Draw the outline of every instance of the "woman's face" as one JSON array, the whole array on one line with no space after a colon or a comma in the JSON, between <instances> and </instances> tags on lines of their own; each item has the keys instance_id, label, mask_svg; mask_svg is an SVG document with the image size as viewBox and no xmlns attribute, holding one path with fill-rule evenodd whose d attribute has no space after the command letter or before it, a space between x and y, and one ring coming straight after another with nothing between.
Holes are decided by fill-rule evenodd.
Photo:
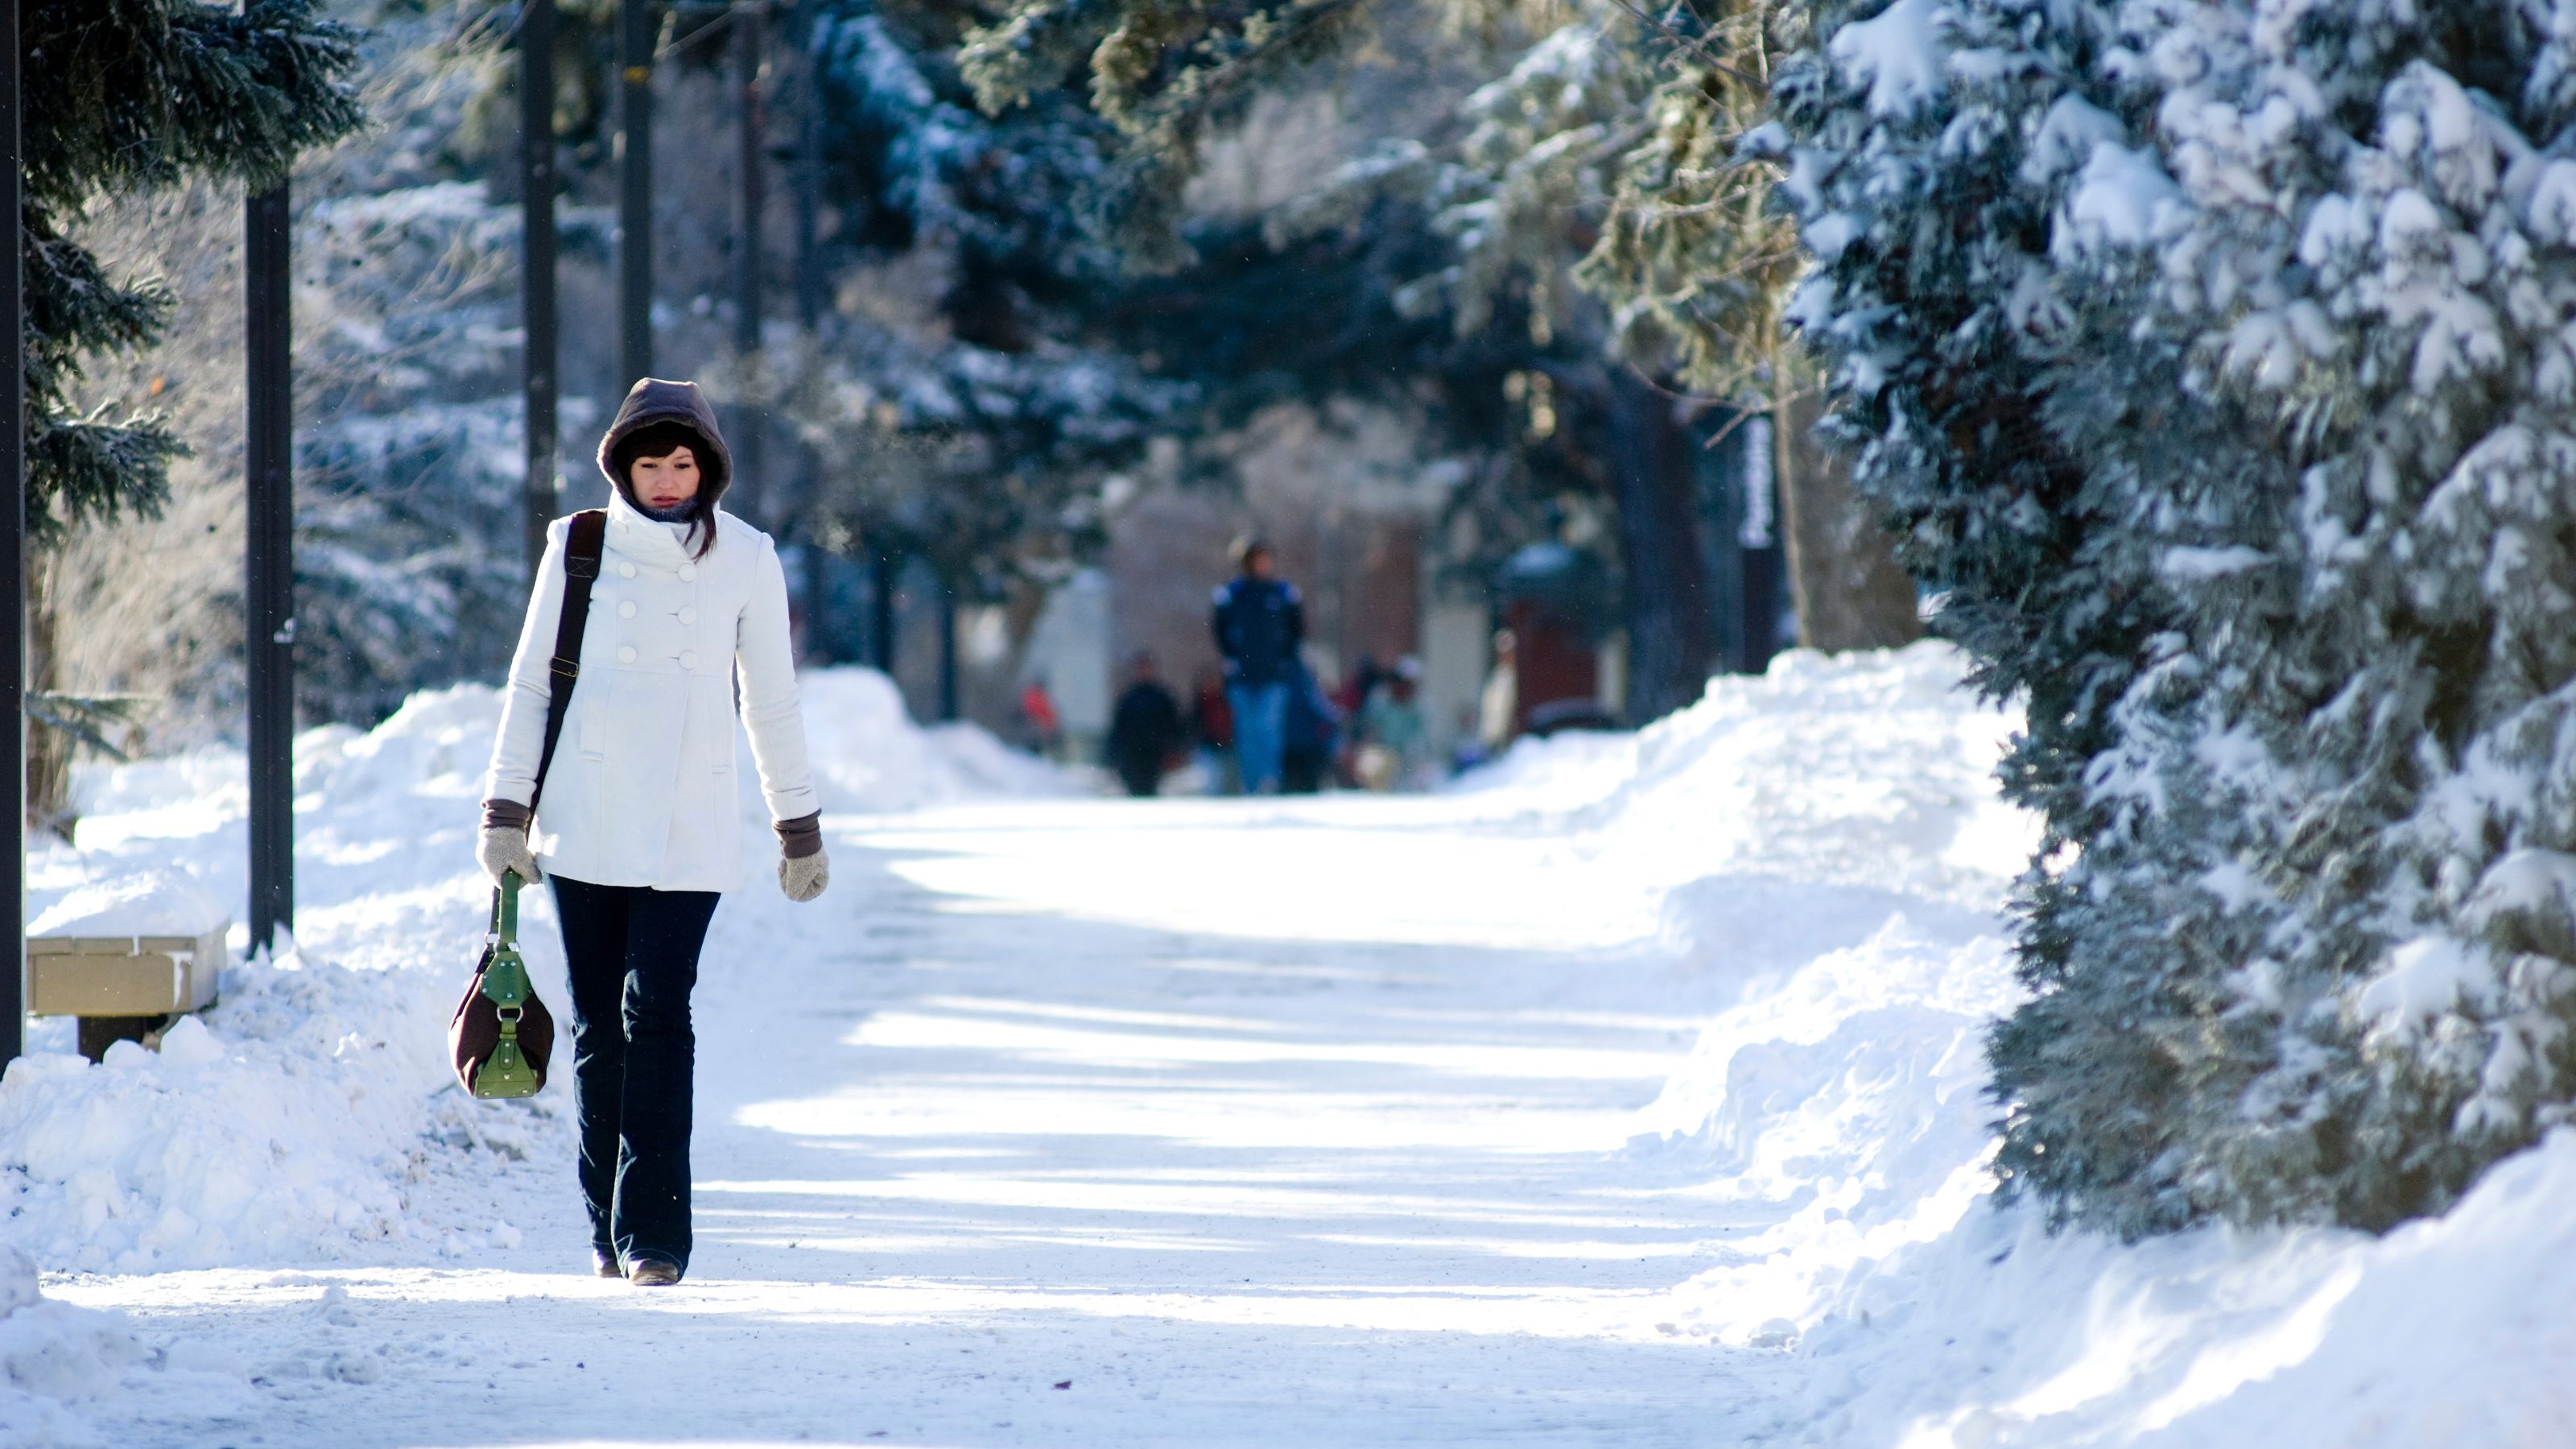
<instances>
[{"instance_id":1,"label":"woman's face","mask_svg":"<svg viewBox=\"0 0 2576 1449\"><path fill-rule=\"evenodd\" d=\"M635 459L629 469L630 485L638 501L648 508L661 511L677 507L696 497L700 489L701 475L693 449L683 444L665 457Z\"/></svg>"}]
</instances>

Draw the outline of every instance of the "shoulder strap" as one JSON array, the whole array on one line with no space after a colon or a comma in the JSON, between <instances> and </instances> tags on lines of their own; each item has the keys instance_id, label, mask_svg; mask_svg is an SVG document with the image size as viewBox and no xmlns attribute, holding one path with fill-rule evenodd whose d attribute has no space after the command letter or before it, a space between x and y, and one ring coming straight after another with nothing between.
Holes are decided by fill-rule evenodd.
<instances>
[{"instance_id":1,"label":"shoulder strap","mask_svg":"<svg viewBox=\"0 0 2576 1449\"><path fill-rule=\"evenodd\" d=\"M550 663L549 696L540 760L530 802L532 812L541 796L579 672L579 660L593 585L600 572L607 511L594 509L572 514L565 561L566 582L553 657Z\"/></svg>"}]
</instances>

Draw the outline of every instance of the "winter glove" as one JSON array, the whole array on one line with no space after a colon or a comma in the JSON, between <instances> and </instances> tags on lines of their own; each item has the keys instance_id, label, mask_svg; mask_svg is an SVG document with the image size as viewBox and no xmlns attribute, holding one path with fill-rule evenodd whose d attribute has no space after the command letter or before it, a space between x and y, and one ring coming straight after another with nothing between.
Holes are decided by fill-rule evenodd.
<instances>
[{"instance_id":1,"label":"winter glove","mask_svg":"<svg viewBox=\"0 0 2576 1449\"><path fill-rule=\"evenodd\" d=\"M773 827L781 841L782 857L778 867L778 878L782 891L792 902L808 902L822 894L829 881L828 861L822 846L819 812L805 816L775 823Z\"/></svg>"},{"instance_id":2,"label":"winter glove","mask_svg":"<svg viewBox=\"0 0 2576 1449\"><path fill-rule=\"evenodd\" d=\"M828 857L818 851L813 855L781 859L778 868L778 877L782 891L792 902L808 902L821 895L827 887L829 879Z\"/></svg>"},{"instance_id":3,"label":"winter glove","mask_svg":"<svg viewBox=\"0 0 2576 1449\"><path fill-rule=\"evenodd\" d=\"M517 872L523 884L536 884L543 876L529 847L527 829L533 818L527 806L504 800L485 801L483 824L478 838L477 860L498 886L503 883L504 872Z\"/></svg>"},{"instance_id":4,"label":"winter glove","mask_svg":"<svg viewBox=\"0 0 2576 1449\"><path fill-rule=\"evenodd\" d=\"M530 850L525 829L495 826L481 829L476 856L485 871L497 884L502 884L504 871L516 871L523 884L534 884L542 879L542 874Z\"/></svg>"}]
</instances>

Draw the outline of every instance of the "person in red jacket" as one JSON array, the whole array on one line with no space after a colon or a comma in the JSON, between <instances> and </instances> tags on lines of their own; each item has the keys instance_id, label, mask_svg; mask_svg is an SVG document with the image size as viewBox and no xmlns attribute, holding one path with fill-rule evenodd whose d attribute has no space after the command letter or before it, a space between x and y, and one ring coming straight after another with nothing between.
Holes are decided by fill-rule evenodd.
<instances>
[{"instance_id":1,"label":"person in red jacket","mask_svg":"<svg viewBox=\"0 0 2576 1449\"><path fill-rule=\"evenodd\" d=\"M1228 794L1234 787L1232 779L1233 720L1221 672L1211 668L1201 670L1192 689L1192 731L1201 768L1206 778L1205 788L1208 794Z\"/></svg>"},{"instance_id":2,"label":"person in red jacket","mask_svg":"<svg viewBox=\"0 0 2576 1449\"><path fill-rule=\"evenodd\" d=\"M1024 686L1019 701L1019 708L1027 733L1030 748L1041 754L1052 755L1060 737L1060 717L1044 680L1032 677Z\"/></svg>"}]
</instances>

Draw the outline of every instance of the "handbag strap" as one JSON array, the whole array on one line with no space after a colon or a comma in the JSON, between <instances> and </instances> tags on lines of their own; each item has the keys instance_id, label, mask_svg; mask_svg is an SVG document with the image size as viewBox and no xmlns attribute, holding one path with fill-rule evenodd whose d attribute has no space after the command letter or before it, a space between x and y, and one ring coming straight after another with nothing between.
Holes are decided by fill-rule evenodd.
<instances>
[{"instance_id":1,"label":"handbag strap","mask_svg":"<svg viewBox=\"0 0 2576 1449\"><path fill-rule=\"evenodd\" d=\"M593 586L600 572L607 515L605 510L583 510L571 516L565 564L566 582L553 656L549 666L549 694L541 754L529 803L533 814L555 754L571 696L580 671L579 661Z\"/></svg>"},{"instance_id":2,"label":"handbag strap","mask_svg":"<svg viewBox=\"0 0 2576 1449\"><path fill-rule=\"evenodd\" d=\"M521 879L515 870L504 873L503 883L493 889L486 939L495 947L515 944L518 915L518 897L522 887Z\"/></svg>"}]
</instances>

